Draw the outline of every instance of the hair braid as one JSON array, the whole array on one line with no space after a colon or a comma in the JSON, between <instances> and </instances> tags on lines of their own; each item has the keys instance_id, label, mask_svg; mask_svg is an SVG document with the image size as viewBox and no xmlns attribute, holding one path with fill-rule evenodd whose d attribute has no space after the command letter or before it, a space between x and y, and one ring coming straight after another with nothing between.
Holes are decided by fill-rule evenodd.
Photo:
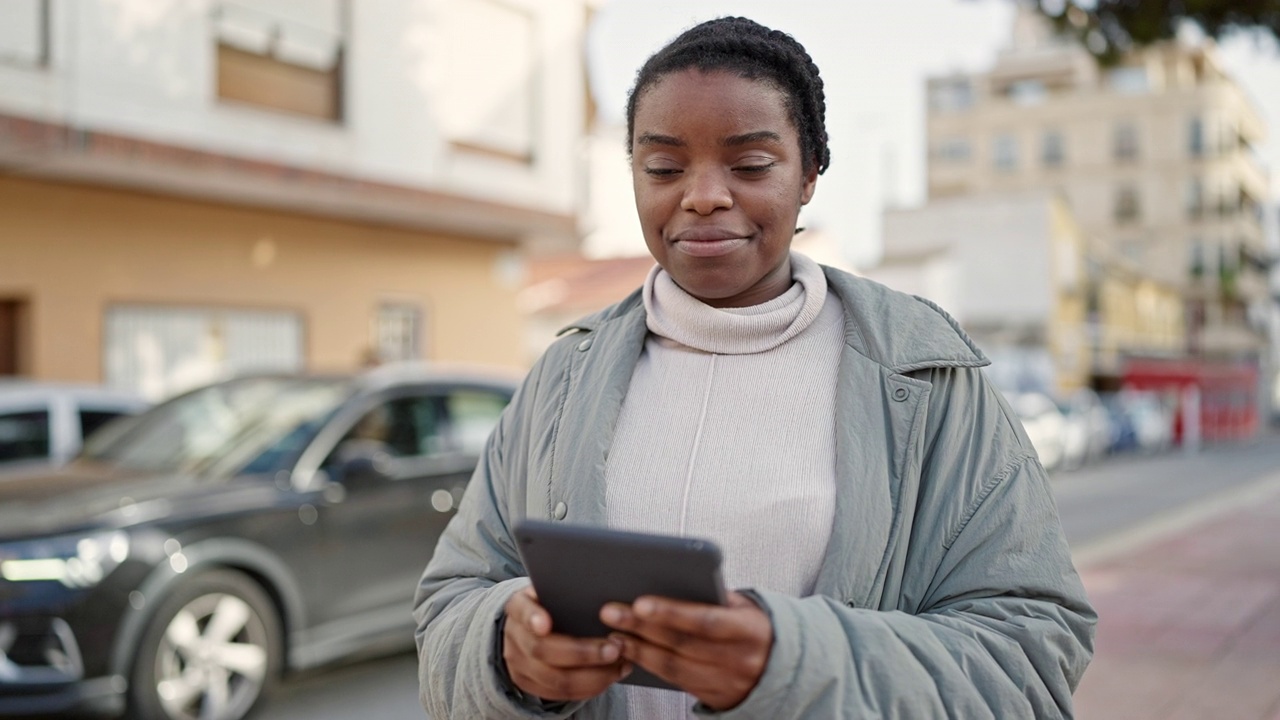
<instances>
[{"instance_id":1,"label":"hair braid","mask_svg":"<svg viewBox=\"0 0 1280 720\"><path fill-rule=\"evenodd\" d=\"M638 72L627 102L627 144L630 153L637 103L645 91L667 74L693 68L703 71L722 70L736 73L743 77L769 81L785 94L787 111L799 135L805 169L823 173L831 163L825 121L825 102L824 85L816 65L802 45L787 33L767 28L749 19L740 17L724 17L704 22L687 30L649 58Z\"/></svg>"}]
</instances>

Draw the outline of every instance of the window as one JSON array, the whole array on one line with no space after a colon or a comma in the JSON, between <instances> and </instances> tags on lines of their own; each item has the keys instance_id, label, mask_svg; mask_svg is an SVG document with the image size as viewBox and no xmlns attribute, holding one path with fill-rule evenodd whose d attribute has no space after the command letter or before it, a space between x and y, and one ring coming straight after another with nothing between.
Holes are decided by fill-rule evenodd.
<instances>
[{"instance_id":1,"label":"window","mask_svg":"<svg viewBox=\"0 0 1280 720\"><path fill-rule=\"evenodd\" d=\"M1059 167L1063 164L1064 158L1064 143L1062 134L1057 131L1049 131L1044 134L1042 144L1042 162L1047 167Z\"/></svg>"},{"instance_id":2,"label":"window","mask_svg":"<svg viewBox=\"0 0 1280 720\"><path fill-rule=\"evenodd\" d=\"M1016 139L1013 135L1007 134L1001 134L996 137L994 143L994 163L997 168L1003 170L1011 170L1017 167L1017 146Z\"/></svg>"},{"instance_id":3,"label":"window","mask_svg":"<svg viewBox=\"0 0 1280 720\"><path fill-rule=\"evenodd\" d=\"M1199 239L1192 239L1190 243L1190 265L1189 269L1191 277L1199 279L1204 276L1206 271L1206 264L1205 249L1203 241Z\"/></svg>"},{"instance_id":4,"label":"window","mask_svg":"<svg viewBox=\"0 0 1280 720\"><path fill-rule=\"evenodd\" d=\"M935 156L939 161L951 163L959 163L966 162L970 159L971 153L970 142L965 138L955 137L941 140L935 147Z\"/></svg>"},{"instance_id":5,"label":"window","mask_svg":"<svg viewBox=\"0 0 1280 720\"><path fill-rule=\"evenodd\" d=\"M219 98L299 115L335 121L342 118L342 68L345 40L345 3L341 0L220 0L213 5L217 44L217 85Z\"/></svg>"},{"instance_id":6,"label":"window","mask_svg":"<svg viewBox=\"0 0 1280 720\"><path fill-rule=\"evenodd\" d=\"M387 400L368 410L355 422L323 464L331 468L341 463L345 455L354 451L384 453L393 458L415 458L435 456L447 450L443 437L442 411L438 396L422 395Z\"/></svg>"},{"instance_id":7,"label":"window","mask_svg":"<svg viewBox=\"0 0 1280 720\"><path fill-rule=\"evenodd\" d=\"M1036 79L1017 81L1009 85L1007 92L1009 98L1016 104L1026 106L1042 104L1048 98L1048 91L1043 81Z\"/></svg>"},{"instance_id":8,"label":"window","mask_svg":"<svg viewBox=\"0 0 1280 720\"><path fill-rule=\"evenodd\" d=\"M534 161L539 56L537 26L531 11L500 0L451 0L441 4L441 34L437 39L436 60L441 72L436 112L442 128L454 148L470 154L523 163Z\"/></svg>"},{"instance_id":9,"label":"window","mask_svg":"<svg viewBox=\"0 0 1280 720\"><path fill-rule=\"evenodd\" d=\"M1140 215L1140 204L1138 190L1130 185L1124 185L1117 189L1114 208L1114 218L1117 223L1126 223L1136 221Z\"/></svg>"},{"instance_id":10,"label":"window","mask_svg":"<svg viewBox=\"0 0 1280 720\"><path fill-rule=\"evenodd\" d=\"M1188 124L1188 151L1191 157L1200 157L1204 155L1205 151L1205 131L1203 119L1200 117L1192 117Z\"/></svg>"},{"instance_id":11,"label":"window","mask_svg":"<svg viewBox=\"0 0 1280 720\"><path fill-rule=\"evenodd\" d=\"M1116 160L1126 161L1136 159L1139 153L1138 132L1135 125L1128 122L1117 124L1114 133L1113 155Z\"/></svg>"},{"instance_id":12,"label":"window","mask_svg":"<svg viewBox=\"0 0 1280 720\"><path fill-rule=\"evenodd\" d=\"M122 412L110 410L96 410L95 409L80 409L79 418L82 438L88 438L98 430L113 420L126 414Z\"/></svg>"},{"instance_id":13,"label":"window","mask_svg":"<svg viewBox=\"0 0 1280 720\"><path fill-rule=\"evenodd\" d=\"M933 81L930 86L929 95L929 101L930 109L936 112L944 113L957 112L969 109L974 103L974 95L971 82L966 78L953 78Z\"/></svg>"},{"instance_id":14,"label":"window","mask_svg":"<svg viewBox=\"0 0 1280 720\"><path fill-rule=\"evenodd\" d=\"M377 361L390 362L422 359L420 339L420 313L417 307L405 304L383 304L377 311L374 330Z\"/></svg>"},{"instance_id":15,"label":"window","mask_svg":"<svg viewBox=\"0 0 1280 720\"><path fill-rule=\"evenodd\" d=\"M46 410L0 414L0 463L49 458L50 453L50 441L49 412Z\"/></svg>"},{"instance_id":16,"label":"window","mask_svg":"<svg viewBox=\"0 0 1280 720\"><path fill-rule=\"evenodd\" d=\"M104 354L107 386L133 392L154 400L213 381L224 376L256 371L296 371L303 366L303 330L300 315L284 311L129 305L110 306L106 314Z\"/></svg>"},{"instance_id":17,"label":"window","mask_svg":"<svg viewBox=\"0 0 1280 720\"><path fill-rule=\"evenodd\" d=\"M1122 94L1143 94L1148 92L1150 88L1146 69L1142 67L1122 67L1111 70L1108 74L1108 83L1115 92Z\"/></svg>"},{"instance_id":18,"label":"window","mask_svg":"<svg viewBox=\"0 0 1280 720\"><path fill-rule=\"evenodd\" d=\"M1191 218L1200 218L1204 211L1204 189L1203 182L1200 177L1193 177L1188 180L1187 186L1186 203L1187 216Z\"/></svg>"},{"instance_id":19,"label":"window","mask_svg":"<svg viewBox=\"0 0 1280 720\"><path fill-rule=\"evenodd\" d=\"M480 390L460 390L452 393L447 397L446 402L449 420L449 440L453 449L470 454L479 454L483 449L488 437L509 401L508 397L488 391Z\"/></svg>"},{"instance_id":20,"label":"window","mask_svg":"<svg viewBox=\"0 0 1280 720\"><path fill-rule=\"evenodd\" d=\"M24 66L43 66L49 63L49 0L3 0L3 20L0 24L0 63Z\"/></svg>"}]
</instances>

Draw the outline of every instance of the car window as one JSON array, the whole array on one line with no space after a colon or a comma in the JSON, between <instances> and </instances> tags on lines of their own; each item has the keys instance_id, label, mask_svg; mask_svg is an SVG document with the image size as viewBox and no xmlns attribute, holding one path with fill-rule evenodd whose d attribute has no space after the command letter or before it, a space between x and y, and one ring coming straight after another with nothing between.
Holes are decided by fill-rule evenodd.
<instances>
[{"instance_id":1,"label":"car window","mask_svg":"<svg viewBox=\"0 0 1280 720\"><path fill-rule=\"evenodd\" d=\"M50 440L49 411L34 411L0 414L0 462L47 458L50 453Z\"/></svg>"},{"instance_id":2,"label":"car window","mask_svg":"<svg viewBox=\"0 0 1280 720\"><path fill-rule=\"evenodd\" d=\"M86 409L82 409L79 413L81 432L81 436L85 438L89 437L106 424L126 413L115 411Z\"/></svg>"},{"instance_id":3,"label":"car window","mask_svg":"<svg viewBox=\"0 0 1280 720\"><path fill-rule=\"evenodd\" d=\"M438 398L428 395L398 398L381 403L364 413L344 436L338 447L353 441L376 442L386 452L395 457L405 458L427 456L437 454L444 449L440 432L442 428ZM335 459L332 454L326 464Z\"/></svg>"},{"instance_id":4,"label":"car window","mask_svg":"<svg viewBox=\"0 0 1280 720\"><path fill-rule=\"evenodd\" d=\"M449 437L451 449L471 454L479 454L483 449L488 437L509 401L508 396L488 390L456 390L448 394L445 400L449 421Z\"/></svg>"},{"instance_id":5,"label":"car window","mask_svg":"<svg viewBox=\"0 0 1280 720\"><path fill-rule=\"evenodd\" d=\"M251 468L253 472L270 470L311 437L310 433L323 424L350 394L349 381L333 378L246 377L201 388L171 400L129 420L122 434L108 428L87 444L83 456L86 460L107 462L134 469L161 472L193 472L215 477L230 477Z\"/></svg>"}]
</instances>

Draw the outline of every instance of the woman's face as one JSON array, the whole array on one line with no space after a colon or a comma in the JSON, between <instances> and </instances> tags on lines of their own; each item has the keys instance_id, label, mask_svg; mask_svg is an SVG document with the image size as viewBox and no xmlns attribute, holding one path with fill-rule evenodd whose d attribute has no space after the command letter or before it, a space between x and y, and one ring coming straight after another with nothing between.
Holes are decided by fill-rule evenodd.
<instances>
[{"instance_id":1,"label":"woman's face","mask_svg":"<svg viewBox=\"0 0 1280 720\"><path fill-rule=\"evenodd\" d=\"M694 69L667 74L643 91L637 101L632 142L632 172L639 219L649 252L683 290L715 307L741 307L763 303L784 293L791 285L789 250L800 208L811 199L816 183L817 169L804 171L798 134L787 112L784 94L771 83L721 71L705 72Z\"/></svg>"}]
</instances>

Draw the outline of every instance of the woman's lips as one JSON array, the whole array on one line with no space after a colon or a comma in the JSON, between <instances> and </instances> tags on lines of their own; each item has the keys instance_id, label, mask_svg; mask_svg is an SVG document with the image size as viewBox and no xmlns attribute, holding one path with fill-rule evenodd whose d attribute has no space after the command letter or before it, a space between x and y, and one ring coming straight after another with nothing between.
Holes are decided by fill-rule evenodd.
<instances>
[{"instance_id":1,"label":"woman's lips","mask_svg":"<svg viewBox=\"0 0 1280 720\"><path fill-rule=\"evenodd\" d=\"M747 236L723 228L711 227L695 227L676 233L672 238L673 248L685 254L696 257L712 257L728 254L750 242Z\"/></svg>"},{"instance_id":2,"label":"woman's lips","mask_svg":"<svg viewBox=\"0 0 1280 720\"><path fill-rule=\"evenodd\" d=\"M749 242L748 238L741 237L716 240L677 240L673 243L673 247L682 253L696 257L713 257L727 254L744 246Z\"/></svg>"}]
</instances>

